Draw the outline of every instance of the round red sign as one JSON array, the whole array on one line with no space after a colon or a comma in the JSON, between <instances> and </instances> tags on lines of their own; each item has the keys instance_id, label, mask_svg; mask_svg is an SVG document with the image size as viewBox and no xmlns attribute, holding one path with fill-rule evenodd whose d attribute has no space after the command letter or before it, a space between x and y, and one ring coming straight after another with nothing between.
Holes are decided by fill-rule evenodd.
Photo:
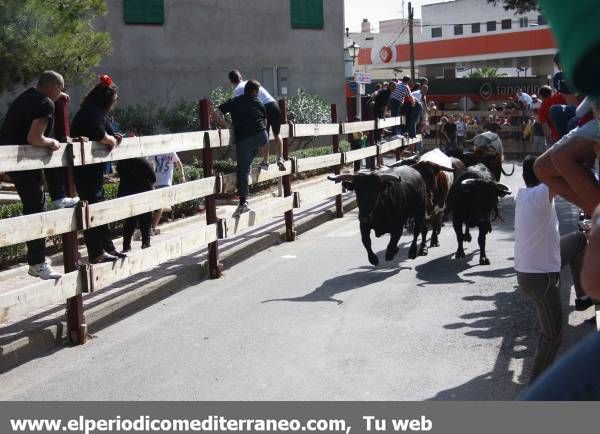
<instances>
[{"instance_id":1,"label":"round red sign","mask_svg":"<svg viewBox=\"0 0 600 434\"><path fill-rule=\"evenodd\" d=\"M387 46L385 46L380 49L379 53L379 57L380 59L383 63L387 63L391 62L393 55L392 49Z\"/></svg>"}]
</instances>

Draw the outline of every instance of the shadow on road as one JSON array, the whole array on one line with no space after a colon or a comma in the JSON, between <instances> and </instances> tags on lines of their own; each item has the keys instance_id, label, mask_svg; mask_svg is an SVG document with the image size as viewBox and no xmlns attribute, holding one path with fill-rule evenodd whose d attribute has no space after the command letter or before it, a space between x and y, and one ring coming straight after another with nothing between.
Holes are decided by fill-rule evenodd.
<instances>
[{"instance_id":1,"label":"shadow on road","mask_svg":"<svg viewBox=\"0 0 600 434\"><path fill-rule=\"evenodd\" d=\"M423 288L430 284L446 284L465 283L472 284L476 282L469 280L464 280L459 274L466 270L473 268L470 262L478 251L474 251L467 254L465 258L459 259L454 259L454 254L447 255L442 257L435 258L428 262L414 267L417 273L416 278L422 282L416 285Z\"/></svg>"},{"instance_id":2,"label":"shadow on road","mask_svg":"<svg viewBox=\"0 0 600 434\"><path fill-rule=\"evenodd\" d=\"M512 266L501 269L487 270L478 270L471 272L462 274L465 276L473 276L493 278L506 278L515 277L516 273L513 267Z\"/></svg>"},{"instance_id":3,"label":"shadow on road","mask_svg":"<svg viewBox=\"0 0 600 434\"><path fill-rule=\"evenodd\" d=\"M265 300L261 303L280 301L297 302L334 302L340 305L344 301L334 298L334 296L341 293L357 289L368 287L369 285L381 282L399 273L403 268L396 268L392 270L380 270L375 267L365 271L363 270L348 274L341 275L324 281L320 286L310 293L300 297Z\"/></svg>"}]
</instances>

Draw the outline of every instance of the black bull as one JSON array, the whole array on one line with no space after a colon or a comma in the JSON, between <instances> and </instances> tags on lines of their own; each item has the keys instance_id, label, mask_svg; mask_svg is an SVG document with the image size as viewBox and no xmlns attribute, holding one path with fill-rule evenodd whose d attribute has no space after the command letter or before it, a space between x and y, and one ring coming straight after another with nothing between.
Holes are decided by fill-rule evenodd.
<instances>
[{"instance_id":1,"label":"black bull","mask_svg":"<svg viewBox=\"0 0 600 434\"><path fill-rule=\"evenodd\" d=\"M369 262L373 265L377 265L380 261L371 248L370 230L374 230L377 238L388 232L391 236L385 255L386 262L392 260L399 251L398 243L405 225L409 219L414 219L414 233L408 256L412 260L417 257L417 239L420 233L422 237L420 249L420 254L427 255L426 238L425 212L426 200L426 185L421 175L415 169L408 167L400 167L371 173L343 174L328 178L334 181L341 181L346 189L355 191L359 212L359 219L362 243L367 251Z\"/></svg>"},{"instance_id":2,"label":"black bull","mask_svg":"<svg viewBox=\"0 0 600 434\"><path fill-rule=\"evenodd\" d=\"M456 234L458 245L455 258L465 258L465 253L463 247L463 241L471 242L469 228L478 227L479 231L478 241L480 249L480 265L487 265L491 264L486 254L486 234L492 231L491 222L499 216L498 209L498 199L511 193L508 187L495 181L494 177L487 167L482 164L478 164L469 168L455 180L448 197L447 209L452 212L453 226ZM465 229L463 234L463 224Z\"/></svg>"}]
</instances>

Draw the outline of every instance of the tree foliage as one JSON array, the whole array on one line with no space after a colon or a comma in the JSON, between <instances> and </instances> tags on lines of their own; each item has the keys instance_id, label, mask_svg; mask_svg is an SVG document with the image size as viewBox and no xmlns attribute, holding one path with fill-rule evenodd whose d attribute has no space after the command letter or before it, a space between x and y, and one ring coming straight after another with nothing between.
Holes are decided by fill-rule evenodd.
<instances>
[{"instance_id":1,"label":"tree foliage","mask_svg":"<svg viewBox=\"0 0 600 434\"><path fill-rule=\"evenodd\" d=\"M507 74L498 72L498 69L490 67L482 67L472 71L472 72L467 75L468 78L494 78L507 76Z\"/></svg>"},{"instance_id":2,"label":"tree foliage","mask_svg":"<svg viewBox=\"0 0 600 434\"><path fill-rule=\"evenodd\" d=\"M523 13L531 11L538 10L538 0L486 0L491 4L495 5L499 4L503 4L504 10L515 10L515 13Z\"/></svg>"},{"instance_id":3,"label":"tree foliage","mask_svg":"<svg viewBox=\"0 0 600 434\"><path fill-rule=\"evenodd\" d=\"M107 13L104 0L0 0L0 66L0 92L7 91L18 85L27 84L36 79L43 70L52 69L63 74L68 85L85 82L91 75L91 69L97 66L105 55L110 52L110 38L108 33L96 31L94 27L94 19Z\"/></svg>"}]
</instances>

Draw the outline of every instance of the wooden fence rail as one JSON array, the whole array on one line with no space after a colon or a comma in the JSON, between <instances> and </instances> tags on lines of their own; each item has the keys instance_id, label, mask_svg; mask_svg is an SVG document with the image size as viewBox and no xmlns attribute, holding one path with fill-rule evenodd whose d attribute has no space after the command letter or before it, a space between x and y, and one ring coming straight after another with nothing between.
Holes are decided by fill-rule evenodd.
<instances>
[{"instance_id":1,"label":"wooden fence rail","mask_svg":"<svg viewBox=\"0 0 600 434\"><path fill-rule=\"evenodd\" d=\"M285 215L287 241L294 241L293 209L334 197L341 209L341 185L332 183L296 192L291 189L291 175L328 168L337 173L347 163L392 152L399 158L401 150L421 140L420 136L414 140L401 139L346 152L339 152L338 138L342 134L375 129L375 121L343 123L337 123L334 115L332 124L287 124L282 126L282 137L284 141L284 157L288 157L288 138L312 136L333 136L334 152L321 156L287 160L285 172L272 164L267 171L253 170L248 178L251 184L282 178L284 186L284 197L275 198L237 218L217 219L215 194L236 191L236 174L213 173L212 149L235 144L232 130L208 130L186 133L127 138L119 146L108 153L103 145L94 142L65 144L52 154L43 149L27 145L0 146L0 171L8 172L35 169L75 166L157 155L172 152L195 150L203 152L204 178L160 189L93 204L82 204L76 208L57 210L0 220L0 247L61 234L74 235L81 231L194 199L205 198L207 224L203 227L157 243L116 263L86 264L72 270L56 281L41 281L23 288L18 288L0 295L0 323L48 305L67 300L81 302L81 294L102 289L120 280L208 246L209 271L212 278L220 277L222 269L218 256L218 240L232 236L267 223L274 217ZM74 343L84 343L80 332L85 329L84 316L80 312L69 320L68 335ZM200 101L201 128L208 128L210 108L208 101ZM402 124L403 118L378 119L379 128ZM281 104L283 118L286 120L285 104ZM337 114L334 105L331 114Z\"/></svg>"}]
</instances>

